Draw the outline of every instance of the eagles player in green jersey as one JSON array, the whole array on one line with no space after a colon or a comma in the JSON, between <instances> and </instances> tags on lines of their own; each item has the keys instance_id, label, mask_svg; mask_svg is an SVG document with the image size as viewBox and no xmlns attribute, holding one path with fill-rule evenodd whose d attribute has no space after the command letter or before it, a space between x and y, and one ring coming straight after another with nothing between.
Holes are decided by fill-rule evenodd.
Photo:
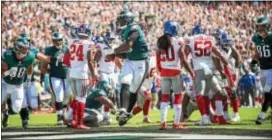
<instances>
[{"instance_id":1,"label":"eagles player in green jersey","mask_svg":"<svg viewBox=\"0 0 272 140\"><path fill-rule=\"evenodd\" d=\"M31 79L32 70L32 66L35 60L35 54L30 51L29 50L29 43L26 39L22 38L19 38L15 40L14 47L8 50L3 54L1 64L2 68L1 69L1 74L3 75L2 90L2 106L5 106L6 100L9 95L10 95L10 107L4 111L3 119L2 121L3 127L7 127L8 121L8 115L10 114L14 114L19 113L20 109L21 110L24 97L24 90L23 85L25 76L27 73L27 80L30 81ZM23 119L22 121L23 127L27 120L27 119Z\"/></svg>"},{"instance_id":2,"label":"eagles player in green jersey","mask_svg":"<svg viewBox=\"0 0 272 140\"><path fill-rule=\"evenodd\" d=\"M114 114L116 113L116 108L114 104L111 100L110 98L112 98L114 94L114 90L110 84L107 83L109 82L103 81L99 81L94 89L91 89L88 91L89 93L86 99L86 101L83 121L86 126L91 127L102 125L102 123L105 118L104 119L102 114L103 106L104 105L109 106L111 109L111 113ZM68 112L67 117L67 121L71 121L72 119L73 110L72 110ZM74 105L73 103L72 106Z\"/></svg>"},{"instance_id":3,"label":"eagles player in green jersey","mask_svg":"<svg viewBox=\"0 0 272 140\"><path fill-rule=\"evenodd\" d=\"M50 84L52 91L54 94L55 98L55 102L57 117L57 124L61 125L62 123L63 125L64 115L65 111L63 110L66 106L68 102L69 95L71 94L70 86L67 79L68 69L68 67L61 62L57 61L56 62L46 63L42 63L42 73L46 73L48 70ZM53 57L60 57L62 58L64 54L68 53L69 50L66 44L64 44L64 39L62 34L58 32L54 32L51 37L52 38L53 46L47 47L44 52L46 56L47 55ZM49 71L48 69L48 64L50 67Z\"/></svg>"},{"instance_id":4,"label":"eagles player in green jersey","mask_svg":"<svg viewBox=\"0 0 272 140\"><path fill-rule=\"evenodd\" d=\"M124 64L122 70L122 75L123 79L122 80L121 91L120 95L121 103L126 99L122 99L124 94L129 94L129 101L128 106L123 105L125 104L120 105L127 108L127 113L121 113L118 118L119 124L120 126L125 124L131 117L131 112L137 100L137 94L144 80L148 73L149 68L148 63L148 46L145 37L144 33L140 26L134 22L134 18L132 13L127 10L123 10L119 15L117 21L123 29L121 33L121 38L123 43L118 47L114 49L109 49L104 52L107 54L116 54L117 56L121 53L125 53L127 58L125 59Z\"/></svg>"},{"instance_id":5,"label":"eagles player in green jersey","mask_svg":"<svg viewBox=\"0 0 272 140\"><path fill-rule=\"evenodd\" d=\"M272 108L272 34L269 30L271 25L269 17L263 16L261 16L257 18L256 23L256 27L257 33L253 36L252 40L254 43L256 47L256 52L254 57L251 63L253 65L260 64L261 72L262 76L265 78L264 95L264 102L263 102L261 111L256 121L254 122L257 124L262 124L263 121L265 117L266 112L270 104L271 110Z\"/></svg>"}]
</instances>

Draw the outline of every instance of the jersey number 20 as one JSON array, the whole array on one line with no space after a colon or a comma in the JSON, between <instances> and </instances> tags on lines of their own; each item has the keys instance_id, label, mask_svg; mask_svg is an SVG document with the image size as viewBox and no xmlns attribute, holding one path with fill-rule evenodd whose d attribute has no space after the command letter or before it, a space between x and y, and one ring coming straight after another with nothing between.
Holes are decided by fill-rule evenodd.
<instances>
[{"instance_id":1,"label":"jersey number 20","mask_svg":"<svg viewBox=\"0 0 272 140\"><path fill-rule=\"evenodd\" d=\"M211 41L205 40L196 40L194 44L194 48L195 56L198 57L206 56L210 56L212 49L212 45Z\"/></svg>"},{"instance_id":2,"label":"jersey number 20","mask_svg":"<svg viewBox=\"0 0 272 140\"><path fill-rule=\"evenodd\" d=\"M75 60L75 57L77 57L77 61L83 61L84 54L83 53L83 45L81 44L72 44L70 47L71 60Z\"/></svg>"}]
</instances>

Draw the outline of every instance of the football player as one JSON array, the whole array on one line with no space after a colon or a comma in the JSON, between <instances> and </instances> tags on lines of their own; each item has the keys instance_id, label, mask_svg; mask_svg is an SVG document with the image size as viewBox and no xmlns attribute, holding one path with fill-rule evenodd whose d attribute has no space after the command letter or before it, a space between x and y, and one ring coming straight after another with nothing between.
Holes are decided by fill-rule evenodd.
<instances>
[{"instance_id":1,"label":"football player","mask_svg":"<svg viewBox=\"0 0 272 140\"><path fill-rule=\"evenodd\" d=\"M103 106L107 106L111 109L111 113L114 114L115 114L117 110L110 98L112 98L113 94L114 94L114 90L108 82L104 81L99 81L94 89L89 89L88 91L89 93L87 97L85 106L84 113L83 121L86 126L91 127L98 126L102 125L103 117L102 113L103 107ZM72 119L72 115L73 109L71 113L70 111L67 118L67 120L71 120Z\"/></svg>"},{"instance_id":2,"label":"football player","mask_svg":"<svg viewBox=\"0 0 272 140\"><path fill-rule=\"evenodd\" d=\"M67 77L68 71L68 67L61 62L57 61L55 62L47 63L43 63L42 66L42 73L46 73L48 70L49 76L49 78L50 86L55 97L55 103L57 118L57 124L61 125L62 124L63 124L65 109L67 105L69 96L70 92L71 94L70 87ZM63 57L63 55L69 52L68 45L64 44L64 40L63 35L59 32L54 32L51 37L53 44L53 46L46 47L44 51L45 55L55 57ZM48 64L50 67L49 71L48 69Z\"/></svg>"},{"instance_id":3,"label":"football player","mask_svg":"<svg viewBox=\"0 0 272 140\"><path fill-rule=\"evenodd\" d=\"M162 130L167 128L167 123L166 123L168 103L170 98L170 95L171 87L175 95L174 96L174 111L175 113L174 118L173 129L179 129L184 128L183 124L180 124L181 109L181 105L183 96L182 89L182 81L180 76L181 74L180 56L181 44L181 40L179 40L177 36L178 36L179 27L177 23L172 21L166 21L164 24L164 35L161 36L158 40L157 63L158 69L160 73L161 79L161 90L162 92L160 105L161 119L161 124L160 129Z\"/></svg>"},{"instance_id":4,"label":"football player","mask_svg":"<svg viewBox=\"0 0 272 140\"><path fill-rule=\"evenodd\" d=\"M122 95L129 94L129 101L128 105L126 109L127 113L120 113L118 122L120 126L124 125L131 117L131 112L137 100L137 94L145 78L148 74L149 67L148 56L148 46L145 37L144 33L139 25L134 22L134 18L132 13L127 10L123 10L119 15L117 21L121 27L121 36L123 44L118 47L114 49L107 49L106 54L122 54L120 53L126 54L127 57L124 62L122 69L122 77L121 94L121 99L122 107L125 107L123 103L124 99L122 99Z\"/></svg>"},{"instance_id":5,"label":"football player","mask_svg":"<svg viewBox=\"0 0 272 140\"><path fill-rule=\"evenodd\" d=\"M236 48L234 42L232 38L221 30L219 31L221 31L217 36L218 45L221 47L221 51L224 55L228 61L229 63L228 67L225 66L224 69L225 76L222 78L223 82L226 78L228 82L228 86L226 87L225 87L231 102L234 114L233 115L232 121L234 121L235 122L240 120L239 111L239 101L240 103L238 96L236 92L237 90L238 80L239 74L239 70L238 70L242 62L242 58L240 54ZM224 117L226 120L230 120L230 117L228 111L228 104L226 98L223 102L224 106Z\"/></svg>"},{"instance_id":6,"label":"football player","mask_svg":"<svg viewBox=\"0 0 272 140\"><path fill-rule=\"evenodd\" d=\"M24 90L23 86L25 75L27 75L27 81L31 81L31 77L33 69L32 66L35 61L35 54L29 49L30 45L27 39L23 38L19 38L15 40L14 47L10 49L7 50L2 57L1 66L2 66L1 70L2 76L3 74L2 91L2 105L4 108L7 97L10 95L10 103L6 103L11 106L9 108L4 110L4 114L2 122L3 127L7 127L8 123L8 115L11 114L15 114L20 112L21 110L24 98ZM27 114L24 114L22 120L23 128L27 123Z\"/></svg>"},{"instance_id":7,"label":"football player","mask_svg":"<svg viewBox=\"0 0 272 140\"><path fill-rule=\"evenodd\" d=\"M122 65L120 61L114 54L106 56L104 50L107 49L111 48L111 43L114 39L114 37L107 34L103 36L98 36L98 39L96 39L96 49L97 49L94 56L94 62L98 64L99 66L98 68L99 80L107 82L108 85L109 83L114 90L117 86L116 84L118 79L116 77L115 69L117 66L120 70L122 66ZM104 108L104 122L107 122L107 124L110 124L111 120L110 119L110 115L109 108L110 107L106 106Z\"/></svg>"},{"instance_id":8,"label":"football player","mask_svg":"<svg viewBox=\"0 0 272 140\"><path fill-rule=\"evenodd\" d=\"M209 92L212 88L213 89L219 94L223 97L225 96L226 97L222 91L221 88L215 78L213 78L213 69L214 65L212 57L214 55L219 58L219 60L223 62L224 66L228 64L227 60L225 59L216 46L215 38L211 36L205 35L205 29L203 26L199 26L199 31L197 35L191 36L187 41L186 39L186 43L181 50L181 59L185 68L189 73L194 81L194 89L196 93L196 102L202 117L201 121L197 124L202 125L210 125L209 108L210 105ZM194 71L192 69L188 62L187 62L185 57L186 55L185 51L186 52L190 52L192 55L192 63Z\"/></svg>"},{"instance_id":9,"label":"football player","mask_svg":"<svg viewBox=\"0 0 272 140\"><path fill-rule=\"evenodd\" d=\"M261 74L265 77L265 85L263 90L264 92L264 102L263 102L261 111L258 116L257 120L254 122L257 124L262 124L264 120L266 112L270 104L271 109L272 107L272 35L269 31L271 25L269 17L263 16L261 16L257 18L256 23L256 32L253 37L252 40L256 46L255 49L256 52L254 57L251 63L253 65L257 64L259 62L261 70Z\"/></svg>"},{"instance_id":10,"label":"football player","mask_svg":"<svg viewBox=\"0 0 272 140\"><path fill-rule=\"evenodd\" d=\"M89 76L88 74L90 70L92 76L95 76L93 63L91 63L93 59L93 51L91 48L95 44L91 41L90 40L91 30L88 25L83 24L76 28L75 29L74 36L72 39L68 40L70 63L69 78L71 86L72 91L74 95L74 99L71 106L73 106L73 115L72 126L73 128L82 129L89 129L89 127L85 126L83 122L83 121L85 102L87 95L87 90L89 86Z\"/></svg>"}]
</instances>

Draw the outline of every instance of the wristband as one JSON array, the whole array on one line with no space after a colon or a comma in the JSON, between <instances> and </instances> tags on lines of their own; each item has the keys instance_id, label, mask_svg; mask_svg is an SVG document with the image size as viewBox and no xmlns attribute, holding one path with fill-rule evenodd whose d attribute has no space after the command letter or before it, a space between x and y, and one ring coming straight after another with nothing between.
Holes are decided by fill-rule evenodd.
<instances>
[{"instance_id":1,"label":"wristband","mask_svg":"<svg viewBox=\"0 0 272 140\"><path fill-rule=\"evenodd\" d=\"M27 75L27 81L31 81L32 77L32 75Z\"/></svg>"}]
</instances>

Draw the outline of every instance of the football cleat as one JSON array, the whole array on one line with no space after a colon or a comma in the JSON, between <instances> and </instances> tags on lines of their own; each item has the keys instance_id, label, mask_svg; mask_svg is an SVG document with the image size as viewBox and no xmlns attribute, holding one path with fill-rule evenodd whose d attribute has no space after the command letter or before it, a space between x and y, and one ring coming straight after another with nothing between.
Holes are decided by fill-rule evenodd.
<instances>
[{"instance_id":1,"label":"football cleat","mask_svg":"<svg viewBox=\"0 0 272 140\"><path fill-rule=\"evenodd\" d=\"M239 115L235 115L232 119L233 122L239 122L240 120L240 116Z\"/></svg>"},{"instance_id":2,"label":"football cleat","mask_svg":"<svg viewBox=\"0 0 272 140\"><path fill-rule=\"evenodd\" d=\"M166 122L162 122L160 126L160 130L166 130L167 128L167 123Z\"/></svg>"},{"instance_id":3,"label":"football cleat","mask_svg":"<svg viewBox=\"0 0 272 140\"><path fill-rule=\"evenodd\" d=\"M8 116L9 118L8 110L6 110L5 112L4 110L3 117L2 124L5 129L8 125Z\"/></svg>"},{"instance_id":4,"label":"football cleat","mask_svg":"<svg viewBox=\"0 0 272 140\"><path fill-rule=\"evenodd\" d=\"M264 119L263 119L259 117L258 117L256 121L255 120L255 124L260 125L263 123Z\"/></svg>"},{"instance_id":5,"label":"football cleat","mask_svg":"<svg viewBox=\"0 0 272 140\"><path fill-rule=\"evenodd\" d=\"M64 121L64 116L62 115L57 115L57 125L63 125Z\"/></svg>"},{"instance_id":6,"label":"football cleat","mask_svg":"<svg viewBox=\"0 0 272 140\"><path fill-rule=\"evenodd\" d=\"M218 116L217 119L217 123L223 125L227 125L231 123L227 122L223 116Z\"/></svg>"},{"instance_id":7,"label":"football cleat","mask_svg":"<svg viewBox=\"0 0 272 140\"><path fill-rule=\"evenodd\" d=\"M132 116L130 113L125 113L119 116L119 118L118 123L119 121L119 126L122 126L126 124L127 122Z\"/></svg>"},{"instance_id":8,"label":"football cleat","mask_svg":"<svg viewBox=\"0 0 272 140\"><path fill-rule=\"evenodd\" d=\"M230 121L231 119L228 111L226 111L225 110L224 115L225 120Z\"/></svg>"},{"instance_id":9,"label":"football cleat","mask_svg":"<svg viewBox=\"0 0 272 140\"><path fill-rule=\"evenodd\" d=\"M100 125L110 125L112 123L112 119L109 117L105 117L105 115L103 119L100 123Z\"/></svg>"},{"instance_id":10,"label":"football cleat","mask_svg":"<svg viewBox=\"0 0 272 140\"><path fill-rule=\"evenodd\" d=\"M172 129L176 129L177 130L182 129L186 129L186 127L182 124L181 123L177 124L174 123L172 127Z\"/></svg>"},{"instance_id":11,"label":"football cleat","mask_svg":"<svg viewBox=\"0 0 272 140\"><path fill-rule=\"evenodd\" d=\"M148 117L143 119L143 123L149 124L147 123L152 123L152 119L151 121Z\"/></svg>"},{"instance_id":12,"label":"football cleat","mask_svg":"<svg viewBox=\"0 0 272 140\"><path fill-rule=\"evenodd\" d=\"M27 129L28 127L28 120L24 120L23 119L22 124L23 129Z\"/></svg>"}]
</instances>

